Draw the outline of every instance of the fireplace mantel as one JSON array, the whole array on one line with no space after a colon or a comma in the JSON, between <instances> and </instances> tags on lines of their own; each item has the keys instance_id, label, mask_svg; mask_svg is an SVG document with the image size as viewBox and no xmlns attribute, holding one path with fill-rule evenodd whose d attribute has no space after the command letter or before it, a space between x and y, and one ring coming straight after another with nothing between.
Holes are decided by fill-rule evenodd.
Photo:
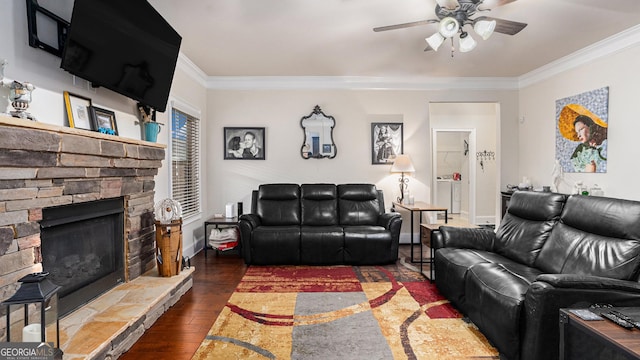
<instances>
[{"instance_id":1,"label":"fireplace mantel","mask_svg":"<svg viewBox=\"0 0 640 360\"><path fill-rule=\"evenodd\" d=\"M42 209L47 207L119 197L124 198L125 214L125 252L126 282L134 279L155 266L154 230L153 217L155 177L165 158L165 145L78 129L58 126L0 115L0 301L12 295L18 279L25 275L42 270L40 247L41 243L39 222L42 218Z\"/></svg>"}]
</instances>

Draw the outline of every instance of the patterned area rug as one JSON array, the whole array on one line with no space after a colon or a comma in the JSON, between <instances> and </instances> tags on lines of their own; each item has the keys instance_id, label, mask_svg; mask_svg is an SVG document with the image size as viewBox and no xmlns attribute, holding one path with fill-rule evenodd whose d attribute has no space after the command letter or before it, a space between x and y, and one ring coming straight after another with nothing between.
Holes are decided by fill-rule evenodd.
<instances>
[{"instance_id":1,"label":"patterned area rug","mask_svg":"<svg viewBox=\"0 0 640 360\"><path fill-rule=\"evenodd\" d=\"M251 266L192 359L439 359L498 359L498 354L474 325L463 320L461 315L439 294L436 287L418 273L403 266L400 260L397 265L381 266L332 266L328 267L286 266Z\"/></svg>"}]
</instances>

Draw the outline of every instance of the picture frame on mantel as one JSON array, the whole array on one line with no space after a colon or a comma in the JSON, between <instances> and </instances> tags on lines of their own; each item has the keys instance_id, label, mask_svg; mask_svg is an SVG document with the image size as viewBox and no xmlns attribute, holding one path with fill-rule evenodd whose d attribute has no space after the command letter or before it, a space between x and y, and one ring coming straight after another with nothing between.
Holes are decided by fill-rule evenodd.
<instances>
[{"instance_id":1,"label":"picture frame on mantel","mask_svg":"<svg viewBox=\"0 0 640 360\"><path fill-rule=\"evenodd\" d=\"M97 129L92 120L89 109L92 105L91 99L86 97L74 94L64 90L63 94L69 127L83 129L93 131Z\"/></svg>"},{"instance_id":2,"label":"picture frame on mantel","mask_svg":"<svg viewBox=\"0 0 640 360\"><path fill-rule=\"evenodd\" d=\"M90 106L90 112L92 120L95 125L96 130L102 133L113 135L118 135L118 132L115 114L113 111L108 110L93 106Z\"/></svg>"}]
</instances>

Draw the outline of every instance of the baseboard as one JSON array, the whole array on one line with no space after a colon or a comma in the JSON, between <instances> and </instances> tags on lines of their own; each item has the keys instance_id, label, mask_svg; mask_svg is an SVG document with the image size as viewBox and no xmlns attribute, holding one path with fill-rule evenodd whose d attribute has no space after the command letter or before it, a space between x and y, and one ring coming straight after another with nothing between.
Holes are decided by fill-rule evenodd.
<instances>
[{"instance_id":1,"label":"baseboard","mask_svg":"<svg viewBox=\"0 0 640 360\"><path fill-rule=\"evenodd\" d=\"M496 224L495 216L477 216L476 219L476 225L487 225L492 224L490 225Z\"/></svg>"}]
</instances>

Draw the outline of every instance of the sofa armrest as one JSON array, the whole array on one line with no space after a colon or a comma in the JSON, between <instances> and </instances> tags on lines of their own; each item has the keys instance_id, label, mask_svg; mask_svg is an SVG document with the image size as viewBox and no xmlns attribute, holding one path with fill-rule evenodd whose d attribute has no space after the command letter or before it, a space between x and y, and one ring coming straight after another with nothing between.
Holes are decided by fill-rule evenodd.
<instances>
[{"instance_id":1,"label":"sofa armrest","mask_svg":"<svg viewBox=\"0 0 640 360\"><path fill-rule=\"evenodd\" d=\"M609 278L596 276L569 274L541 274L536 279L536 281L546 283L556 288L565 289L603 290L611 290L622 291L640 294L640 284L636 282Z\"/></svg>"},{"instance_id":2,"label":"sofa armrest","mask_svg":"<svg viewBox=\"0 0 640 360\"><path fill-rule=\"evenodd\" d=\"M559 357L559 309L564 308L586 307L592 304L603 303L621 307L635 307L640 306L640 285L636 282L584 275L566 274L540 274L530 286L525 296L524 309L524 324L525 328L521 351L522 360L535 359L551 359Z\"/></svg>"},{"instance_id":3,"label":"sofa armrest","mask_svg":"<svg viewBox=\"0 0 640 360\"><path fill-rule=\"evenodd\" d=\"M256 228L261 225L261 220L259 216L258 215L249 213L250 214L242 214L239 219L239 223L246 223L248 227L252 230Z\"/></svg>"},{"instance_id":4,"label":"sofa armrest","mask_svg":"<svg viewBox=\"0 0 640 360\"><path fill-rule=\"evenodd\" d=\"M246 264L252 264L251 253L251 244L252 234L255 229L261 225L261 220L259 216L255 214L250 213L241 215L238 220L238 226L240 230L240 251L243 258Z\"/></svg>"},{"instance_id":5,"label":"sofa armrest","mask_svg":"<svg viewBox=\"0 0 640 360\"><path fill-rule=\"evenodd\" d=\"M378 218L377 225L380 226L384 227L385 229L389 229L392 227L393 223L398 221L398 219L401 223L402 219L401 214L396 212L387 212L387 213L380 214Z\"/></svg>"},{"instance_id":6,"label":"sofa armrest","mask_svg":"<svg viewBox=\"0 0 640 360\"><path fill-rule=\"evenodd\" d=\"M443 225L436 231L432 234L433 238L433 245L434 249L446 247L463 248L492 251L496 236L494 232L488 229L468 228L464 228L448 226Z\"/></svg>"}]
</instances>

